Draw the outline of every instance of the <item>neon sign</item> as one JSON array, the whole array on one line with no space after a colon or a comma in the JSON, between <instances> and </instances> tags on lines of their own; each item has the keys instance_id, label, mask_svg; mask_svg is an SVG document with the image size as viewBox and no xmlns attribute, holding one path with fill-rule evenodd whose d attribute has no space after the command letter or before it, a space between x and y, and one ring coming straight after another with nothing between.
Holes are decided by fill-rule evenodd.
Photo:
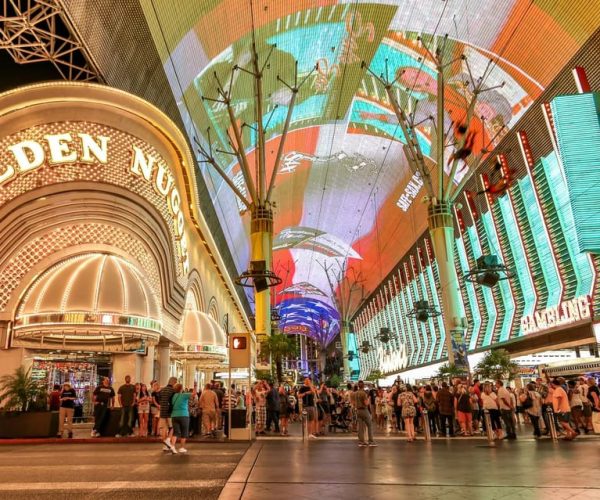
<instances>
[{"instance_id":1,"label":"neon sign","mask_svg":"<svg viewBox=\"0 0 600 500\"><path fill-rule=\"evenodd\" d=\"M424 184L419 172L415 172L406 187L403 194L399 198L395 204L405 212L408 210L412 203L416 198Z\"/></svg>"},{"instance_id":2,"label":"neon sign","mask_svg":"<svg viewBox=\"0 0 600 500\"><path fill-rule=\"evenodd\" d=\"M591 320L592 312L592 304L590 296L586 295L562 302L558 305L543 309L521 318L521 326L523 334L531 334L563 326Z\"/></svg>"},{"instance_id":3,"label":"neon sign","mask_svg":"<svg viewBox=\"0 0 600 500\"><path fill-rule=\"evenodd\" d=\"M89 164L99 163L105 165L109 160L109 145L111 138L107 136L94 136L83 133L63 133L44 136L45 148L43 143L33 140L25 140L7 147L14 157L15 162L4 166L4 170L0 172L0 186L6 184L18 175L25 174L38 169L46 163L50 166L78 163ZM139 147L131 145L131 161L130 172L152 183L155 191L165 198L174 221L175 235L184 274L189 272L188 242L185 232L185 224L184 215L181 209L181 197L172 174L167 165L160 159L150 154L146 155Z\"/></svg>"}]
</instances>

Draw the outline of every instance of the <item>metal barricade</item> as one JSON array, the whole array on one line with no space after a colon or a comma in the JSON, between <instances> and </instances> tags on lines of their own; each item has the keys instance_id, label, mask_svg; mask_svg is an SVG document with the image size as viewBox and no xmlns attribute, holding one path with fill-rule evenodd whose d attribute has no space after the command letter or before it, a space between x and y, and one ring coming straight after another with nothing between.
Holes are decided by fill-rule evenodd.
<instances>
[{"instance_id":1,"label":"metal barricade","mask_svg":"<svg viewBox=\"0 0 600 500\"><path fill-rule=\"evenodd\" d=\"M547 410L548 422L550 434L553 441L557 441L558 440L558 436L556 427L556 423L552 407L548 407Z\"/></svg>"},{"instance_id":2,"label":"metal barricade","mask_svg":"<svg viewBox=\"0 0 600 500\"><path fill-rule=\"evenodd\" d=\"M423 422L424 434L424 438L427 442L431 440L431 432L429 420L428 416L428 412L425 408L422 411Z\"/></svg>"},{"instance_id":3,"label":"metal barricade","mask_svg":"<svg viewBox=\"0 0 600 500\"><path fill-rule=\"evenodd\" d=\"M488 409L484 409L484 420L487 438L488 440L488 444L491 446L495 446L495 439L494 432L492 428L491 418L490 413Z\"/></svg>"},{"instance_id":4,"label":"metal barricade","mask_svg":"<svg viewBox=\"0 0 600 500\"><path fill-rule=\"evenodd\" d=\"M307 412L306 410L302 410L301 415L302 435L303 442L308 440L308 423Z\"/></svg>"}]
</instances>

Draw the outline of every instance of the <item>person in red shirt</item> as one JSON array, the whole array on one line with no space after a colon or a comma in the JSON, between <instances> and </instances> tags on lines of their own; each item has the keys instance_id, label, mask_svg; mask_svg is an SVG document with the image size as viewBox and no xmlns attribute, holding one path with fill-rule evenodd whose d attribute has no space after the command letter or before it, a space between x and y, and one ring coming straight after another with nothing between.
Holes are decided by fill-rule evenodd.
<instances>
[{"instance_id":1,"label":"person in red shirt","mask_svg":"<svg viewBox=\"0 0 600 500\"><path fill-rule=\"evenodd\" d=\"M61 385L55 384L52 391L50 392L48 397L49 411L59 411L61 404Z\"/></svg>"}]
</instances>

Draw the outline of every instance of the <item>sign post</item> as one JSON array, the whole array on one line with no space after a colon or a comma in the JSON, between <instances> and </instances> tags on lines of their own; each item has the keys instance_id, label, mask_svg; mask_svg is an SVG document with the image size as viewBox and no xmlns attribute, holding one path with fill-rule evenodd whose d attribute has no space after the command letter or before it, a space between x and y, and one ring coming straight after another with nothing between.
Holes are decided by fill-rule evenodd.
<instances>
[{"instance_id":1,"label":"sign post","mask_svg":"<svg viewBox=\"0 0 600 500\"><path fill-rule=\"evenodd\" d=\"M253 340L251 333L237 333L229 335L229 357L228 378L229 390L231 390L232 368L239 368L248 370L249 378L251 373L252 352L251 345ZM243 429L232 427L232 415L231 400L230 398L228 413L228 436L229 440L250 440L252 436L252 423L250 418L249 424Z\"/></svg>"}]
</instances>

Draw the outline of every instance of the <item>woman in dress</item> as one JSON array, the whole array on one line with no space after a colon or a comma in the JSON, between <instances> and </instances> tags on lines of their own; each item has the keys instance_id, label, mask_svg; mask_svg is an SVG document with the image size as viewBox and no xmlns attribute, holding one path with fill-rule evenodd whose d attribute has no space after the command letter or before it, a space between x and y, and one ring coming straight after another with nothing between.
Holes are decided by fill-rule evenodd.
<instances>
[{"instance_id":1,"label":"woman in dress","mask_svg":"<svg viewBox=\"0 0 600 500\"><path fill-rule=\"evenodd\" d=\"M146 384L140 384L140 390L136 394L136 400L139 418L139 431L138 436L143 437L148 437L148 422L150 410L150 404L152 399L148 391Z\"/></svg>"},{"instance_id":2,"label":"woman in dress","mask_svg":"<svg viewBox=\"0 0 600 500\"><path fill-rule=\"evenodd\" d=\"M407 434L407 439L410 443L415 440L414 418L416 415L416 406L418 399L412 391L410 385L400 387L400 393L398 397L398 404L401 408L401 414L404 422L404 426Z\"/></svg>"}]
</instances>

